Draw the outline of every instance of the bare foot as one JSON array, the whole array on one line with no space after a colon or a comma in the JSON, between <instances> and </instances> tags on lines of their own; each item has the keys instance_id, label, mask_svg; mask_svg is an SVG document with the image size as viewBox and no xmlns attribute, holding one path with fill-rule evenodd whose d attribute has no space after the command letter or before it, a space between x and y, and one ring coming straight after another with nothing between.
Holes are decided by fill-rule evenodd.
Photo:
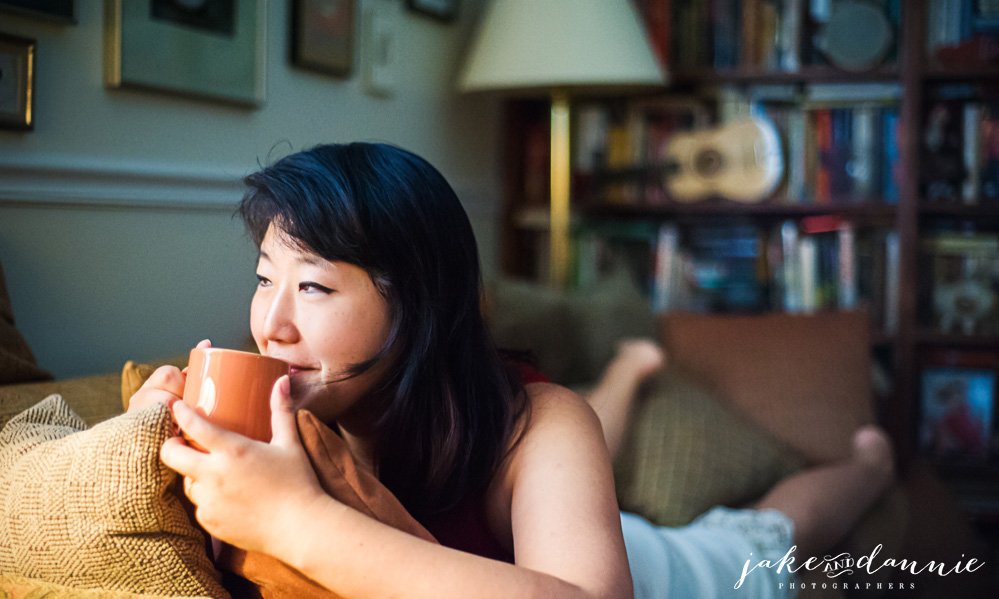
<instances>
[{"instance_id":1,"label":"bare foot","mask_svg":"<svg viewBox=\"0 0 999 599\"><path fill-rule=\"evenodd\" d=\"M875 425L867 425L859 428L855 431L853 439L853 458L865 465L875 477L877 481L886 485L894 477L894 451L890 440L884 430Z\"/></svg>"},{"instance_id":2,"label":"bare foot","mask_svg":"<svg viewBox=\"0 0 999 599\"><path fill-rule=\"evenodd\" d=\"M617 352L614 361L628 366L639 380L643 380L663 367L666 362L666 354L660 345L651 339L641 338L634 338L620 341L617 346Z\"/></svg>"}]
</instances>

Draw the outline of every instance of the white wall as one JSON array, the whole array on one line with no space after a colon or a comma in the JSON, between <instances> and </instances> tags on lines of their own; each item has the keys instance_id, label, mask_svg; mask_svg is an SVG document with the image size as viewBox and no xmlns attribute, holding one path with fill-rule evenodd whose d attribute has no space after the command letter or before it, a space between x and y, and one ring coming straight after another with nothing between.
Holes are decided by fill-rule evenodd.
<instances>
[{"instance_id":1,"label":"white wall","mask_svg":"<svg viewBox=\"0 0 999 599\"><path fill-rule=\"evenodd\" d=\"M356 72L350 79L339 79L289 66L287 2L269 0L267 10L267 100L261 108L250 109L145 91L105 89L102 82L102 2L81 0L77 25L60 25L0 14L0 32L37 39L36 124L33 133L0 131L0 252L19 328L31 344L41 365L61 378L117 370L126 359L145 360L182 353L205 336L224 346L242 346L248 334L247 310L254 283L252 247L231 214L240 194L239 177L292 151L327 141L387 141L415 151L437 166L455 187L476 227L486 271L495 271L495 224L500 192L498 106L493 99L456 95L451 82L481 0L463 0L459 21L446 25L407 11L402 0L359 0ZM396 93L388 99L365 94L360 75L364 59L360 14L380 3L396 19Z\"/></svg>"}]
</instances>

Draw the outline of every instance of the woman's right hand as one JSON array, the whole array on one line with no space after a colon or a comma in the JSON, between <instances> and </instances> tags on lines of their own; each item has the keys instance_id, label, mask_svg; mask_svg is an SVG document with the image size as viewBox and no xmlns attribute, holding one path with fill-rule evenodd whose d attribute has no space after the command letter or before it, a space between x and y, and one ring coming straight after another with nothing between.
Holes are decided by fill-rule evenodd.
<instances>
[{"instance_id":1,"label":"woman's right hand","mask_svg":"<svg viewBox=\"0 0 999 599\"><path fill-rule=\"evenodd\" d=\"M186 380L186 367L183 371L175 366L166 365L157 369L146 381L139 390L134 393L130 399L128 407L129 412L145 408L156 403L162 403L169 407L175 402L182 399ZM211 347L210 341L206 339L198 343L196 348L203 349Z\"/></svg>"}]
</instances>

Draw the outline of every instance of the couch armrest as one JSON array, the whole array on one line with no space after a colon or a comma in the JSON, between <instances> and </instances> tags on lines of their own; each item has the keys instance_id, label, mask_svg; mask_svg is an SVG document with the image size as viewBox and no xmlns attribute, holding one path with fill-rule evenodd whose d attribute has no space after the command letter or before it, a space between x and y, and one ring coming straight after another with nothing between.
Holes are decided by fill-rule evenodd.
<instances>
[{"instance_id":1,"label":"couch armrest","mask_svg":"<svg viewBox=\"0 0 999 599\"><path fill-rule=\"evenodd\" d=\"M88 425L92 425L122 413L121 388L121 373L109 373L101 375L58 381L39 382L0 386L0 427L13 416L34 405L49 395L56 393L62 395L67 404L84 419Z\"/></svg>"},{"instance_id":2,"label":"couch armrest","mask_svg":"<svg viewBox=\"0 0 999 599\"><path fill-rule=\"evenodd\" d=\"M36 404L51 394L59 393L74 412L80 415L89 426L93 425L123 413L122 390L122 372L110 373L64 380L14 384L10 385L0 385L0 428L13 416ZM150 365L153 369L166 364L182 367L186 365L188 357L184 355L164 360L151 361Z\"/></svg>"}]
</instances>

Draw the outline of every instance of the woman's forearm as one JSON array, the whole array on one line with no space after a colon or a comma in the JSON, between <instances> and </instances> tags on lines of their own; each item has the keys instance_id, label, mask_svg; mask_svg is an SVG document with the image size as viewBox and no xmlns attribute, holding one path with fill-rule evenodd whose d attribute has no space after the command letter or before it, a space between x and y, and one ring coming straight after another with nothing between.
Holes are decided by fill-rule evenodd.
<instances>
[{"instance_id":1,"label":"woman's forearm","mask_svg":"<svg viewBox=\"0 0 999 599\"><path fill-rule=\"evenodd\" d=\"M301 513L295 532L291 531L276 556L322 585L346 597L405 597L414 599L525 598L588 598L609 596L595 589L587 590L552 575L476 556L430 543L376 521L330 498L325 498Z\"/></svg>"}]
</instances>

